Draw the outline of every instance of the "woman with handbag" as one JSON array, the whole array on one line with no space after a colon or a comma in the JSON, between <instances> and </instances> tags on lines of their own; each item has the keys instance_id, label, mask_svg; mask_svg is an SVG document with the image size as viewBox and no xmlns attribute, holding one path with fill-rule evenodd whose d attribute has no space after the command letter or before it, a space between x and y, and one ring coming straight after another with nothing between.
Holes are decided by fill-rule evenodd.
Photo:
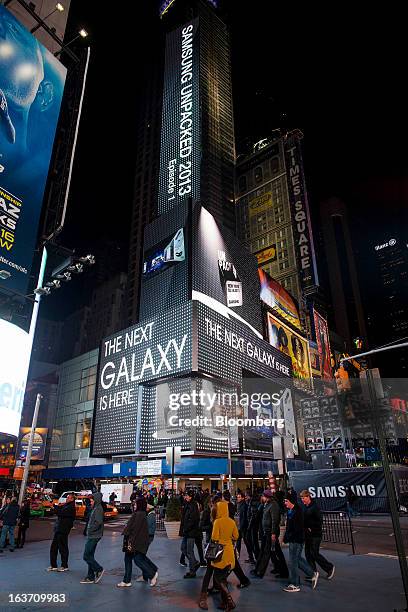
<instances>
[{"instance_id":1,"label":"woman with handbag","mask_svg":"<svg viewBox=\"0 0 408 612\"><path fill-rule=\"evenodd\" d=\"M122 582L116 584L119 588L131 586L132 568L132 561L142 570L142 575L136 581L141 582L150 580L150 586L153 587L157 584L158 574L158 568L146 555L149 544L149 535L147 517L146 513L147 505L146 499L142 497L138 497L135 501L135 510L128 522L123 532L124 537L123 544L123 550L125 553L125 574Z\"/></svg>"},{"instance_id":2,"label":"woman with handbag","mask_svg":"<svg viewBox=\"0 0 408 612\"><path fill-rule=\"evenodd\" d=\"M238 539L239 535L236 523L233 519L229 518L229 512L228 503L224 501L219 501L216 506L217 512L217 517L214 522L212 534L212 540L223 546L223 550L221 555L211 563L214 568L214 584L219 590L221 594L222 602L219 608L228 611L235 608L235 604L231 596L228 591L227 578L229 574L235 565L235 559L234 544Z\"/></svg>"}]
</instances>

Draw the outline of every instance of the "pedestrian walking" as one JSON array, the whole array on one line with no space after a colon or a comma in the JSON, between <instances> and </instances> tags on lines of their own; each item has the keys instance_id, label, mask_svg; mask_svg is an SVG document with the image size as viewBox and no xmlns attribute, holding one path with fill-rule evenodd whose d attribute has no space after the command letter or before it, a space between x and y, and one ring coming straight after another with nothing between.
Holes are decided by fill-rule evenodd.
<instances>
[{"instance_id":1,"label":"pedestrian walking","mask_svg":"<svg viewBox=\"0 0 408 612\"><path fill-rule=\"evenodd\" d=\"M85 537L87 534L87 530L89 518L92 510L92 506L91 504L90 497L85 497L84 501L85 507L84 517L85 523L83 534Z\"/></svg>"},{"instance_id":2,"label":"pedestrian walking","mask_svg":"<svg viewBox=\"0 0 408 612\"><path fill-rule=\"evenodd\" d=\"M304 540L304 519L302 510L297 502L296 497L292 494L287 497L284 502L287 509L287 518L286 529L284 537L284 542L289 544L289 583L283 590L287 592L300 592L300 582L299 569L302 570L312 583L312 588L315 589L320 574L312 568L302 556Z\"/></svg>"},{"instance_id":3,"label":"pedestrian walking","mask_svg":"<svg viewBox=\"0 0 408 612\"><path fill-rule=\"evenodd\" d=\"M248 532L248 539L250 543L253 554L253 559L255 564L259 557L260 551L259 538L263 512L263 505L260 499L258 494L253 494L250 504L250 508L248 514L249 519Z\"/></svg>"},{"instance_id":4,"label":"pedestrian walking","mask_svg":"<svg viewBox=\"0 0 408 612\"><path fill-rule=\"evenodd\" d=\"M354 506L358 498L357 497L349 485L346 489L346 503L347 513L350 518L356 517L358 514L355 509Z\"/></svg>"},{"instance_id":5,"label":"pedestrian walking","mask_svg":"<svg viewBox=\"0 0 408 612\"><path fill-rule=\"evenodd\" d=\"M229 510L227 501L220 501L216 506L216 514L217 518L214 522L212 534L212 540L218 542L223 545L224 549L220 561L211 561L214 568L214 577L213 575L214 584L221 594L222 605L222 609L228 611L234 609L236 605L228 591L227 578L231 571L235 566L236 560L233 543L237 541L239 536L237 526L234 520L229 517Z\"/></svg>"},{"instance_id":6,"label":"pedestrian walking","mask_svg":"<svg viewBox=\"0 0 408 612\"><path fill-rule=\"evenodd\" d=\"M311 497L308 489L300 492L300 498L304 506L305 552L306 560L315 572L317 571L316 563L327 573L327 579L330 580L333 578L335 571L335 566L322 555L319 550L322 539L322 534L323 518L320 509L316 503Z\"/></svg>"},{"instance_id":7,"label":"pedestrian walking","mask_svg":"<svg viewBox=\"0 0 408 612\"><path fill-rule=\"evenodd\" d=\"M7 497L0 514L0 520L2 520L3 525L1 530L0 541L0 553L3 553L6 543L7 536L9 540L10 552L14 552L15 545L14 532L18 519L20 509L15 497Z\"/></svg>"},{"instance_id":8,"label":"pedestrian walking","mask_svg":"<svg viewBox=\"0 0 408 612\"><path fill-rule=\"evenodd\" d=\"M262 493L261 502L263 503L262 524L262 544L255 568L249 573L258 578L263 578L268 566L270 559L274 564L274 569L279 577L288 577L288 570L285 558L281 549L279 541L280 529L280 512L279 505L272 491L267 489Z\"/></svg>"},{"instance_id":9,"label":"pedestrian walking","mask_svg":"<svg viewBox=\"0 0 408 612\"><path fill-rule=\"evenodd\" d=\"M29 527L30 521L30 502L29 498L26 498L21 506L18 521L18 525L16 547L22 549L25 543L26 536L26 532Z\"/></svg>"},{"instance_id":10,"label":"pedestrian walking","mask_svg":"<svg viewBox=\"0 0 408 612\"><path fill-rule=\"evenodd\" d=\"M146 555L149 545L149 534L147 517L146 513L147 507L147 503L145 497L140 497L135 500L135 510L129 520L123 532L124 537L123 544L123 550L125 553L125 572L123 580L116 586L120 588L131 587L132 571L132 562L141 569L142 575L136 579L136 582L145 582L150 581L150 586L153 587L157 584L158 576L158 568Z\"/></svg>"},{"instance_id":11,"label":"pedestrian walking","mask_svg":"<svg viewBox=\"0 0 408 612\"><path fill-rule=\"evenodd\" d=\"M69 557L68 536L73 526L76 514L75 505L75 497L73 493L67 494L66 503L56 508L57 520L54 529L54 535L50 549L50 565L47 569L47 571L68 571L68 561ZM61 567L58 569L57 561L58 553L60 553L61 559Z\"/></svg>"},{"instance_id":12,"label":"pedestrian walking","mask_svg":"<svg viewBox=\"0 0 408 612\"><path fill-rule=\"evenodd\" d=\"M115 492L113 490L109 496L109 503L114 506L115 505L115 501L117 498L117 496Z\"/></svg>"},{"instance_id":13,"label":"pedestrian walking","mask_svg":"<svg viewBox=\"0 0 408 612\"><path fill-rule=\"evenodd\" d=\"M194 546L197 536L201 535L199 524L200 520L200 515L198 505L194 500L194 493L188 489L184 495L184 504L182 510L182 515L179 535L183 538L181 546L181 552L189 560L189 570L184 576L184 578L195 578L197 569L200 567L200 562L197 561L194 554Z\"/></svg>"},{"instance_id":14,"label":"pedestrian walking","mask_svg":"<svg viewBox=\"0 0 408 612\"><path fill-rule=\"evenodd\" d=\"M95 552L97 545L103 536L104 522L104 511L102 505L102 494L96 491L90 499L91 511L89 517L86 534L87 538L83 555L83 560L88 564L88 571L87 576L83 578L80 582L84 584L98 583L101 579L104 572L103 568L95 559Z\"/></svg>"}]
</instances>

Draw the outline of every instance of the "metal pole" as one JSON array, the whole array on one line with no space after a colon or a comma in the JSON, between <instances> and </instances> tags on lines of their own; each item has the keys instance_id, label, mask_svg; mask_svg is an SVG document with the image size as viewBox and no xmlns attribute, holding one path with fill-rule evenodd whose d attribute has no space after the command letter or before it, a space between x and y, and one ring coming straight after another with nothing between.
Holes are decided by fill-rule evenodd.
<instances>
[{"instance_id":1,"label":"metal pole","mask_svg":"<svg viewBox=\"0 0 408 612\"><path fill-rule=\"evenodd\" d=\"M394 534L402 579L406 601L408 610L408 568L407 564L403 538L401 529L393 479L387 455L386 442L382 425L379 418L377 397L371 370L367 370L367 378L369 394L376 426L382 460L384 476L389 502Z\"/></svg>"},{"instance_id":2,"label":"metal pole","mask_svg":"<svg viewBox=\"0 0 408 612\"><path fill-rule=\"evenodd\" d=\"M176 447L172 446L172 494L174 494L174 476L175 458L175 448Z\"/></svg>"},{"instance_id":3,"label":"metal pole","mask_svg":"<svg viewBox=\"0 0 408 612\"><path fill-rule=\"evenodd\" d=\"M231 448L230 429L229 425L227 425L228 437L228 469L229 473L228 488L229 492L232 493L232 465Z\"/></svg>"},{"instance_id":4,"label":"metal pole","mask_svg":"<svg viewBox=\"0 0 408 612\"><path fill-rule=\"evenodd\" d=\"M41 400L44 397L40 394L37 394L35 407L32 422L30 435L26 458L23 475L18 502L21 507L21 505L25 494L25 490L28 478L30 465L35 432Z\"/></svg>"}]
</instances>

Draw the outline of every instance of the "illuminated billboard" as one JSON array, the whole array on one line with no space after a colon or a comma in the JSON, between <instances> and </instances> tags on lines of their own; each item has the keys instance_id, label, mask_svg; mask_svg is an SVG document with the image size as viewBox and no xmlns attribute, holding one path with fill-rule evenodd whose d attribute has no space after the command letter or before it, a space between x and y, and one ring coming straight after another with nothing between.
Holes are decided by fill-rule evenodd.
<instances>
[{"instance_id":1,"label":"illuminated billboard","mask_svg":"<svg viewBox=\"0 0 408 612\"><path fill-rule=\"evenodd\" d=\"M159 215L191 198L200 199L200 182L199 178L201 157L200 104L199 93L199 35L198 18L169 33L166 38L165 75L163 97L158 204Z\"/></svg>"},{"instance_id":2,"label":"illuminated billboard","mask_svg":"<svg viewBox=\"0 0 408 612\"><path fill-rule=\"evenodd\" d=\"M313 319L316 342L318 350L319 358L320 375L322 379L332 380L333 376L331 362L331 355L329 335L327 320L314 309L313 310Z\"/></svg>"},{"instance_id":3,"label":"illuminated billboard","mask_svg":"<svg viewBox=\"0 0 408 612\"><path fill-rule=\"evenodd\" d=\"M48 428L36 428L35 430L31 456L33 460L43 460L45 455L45 451L47 438ZM25 460L27 455L28 446L31 433L31 427L20 427L20 437L17 457L21 460Z\"/></svg>"},{"instance_id":4,"label":"illuminated billboard","mask_svg":"<svg viewBox=\"0 0 408 612\"><path fill-rule=\"evenodd\" d=\"M299 334L291 329L268 312L267 315L268 337L270 344L274 347L290 357L292 362L293 372L293 377L305 382L303 386L311 388L311 375L310 360L307 340Z\"/></svg>"},{"instance_id":5,"label":"illuminated billboard","mask_svg":"<svg viewBox=\"0 0 408 612\"><path fill-rule=\"evenodd\" d=\"M263 269L259 269L258 272L260 280L261 288L260 298L266 305L275 311L278 315L286 320L299 329L301 329L301 326L298 309L293 298L291 296L284 288L267 273Z\"/></svg>"},{"instance_id":6,"label":"illuminated billboard","mask_svg":"<svg viewBox=\"0 0 408 612\"><path fill-rule=\"evenodd\" d=\"M259 252L255 253L258 263L258 265L262 265L277 260L277 253L276 244L273 244Z\"/></svg>"},{"instance_id":7,"label":"illuminated billboard","mask_svg":"<svg viewBox=\"0 0 408 612\"><path fill-rule=\"evenodd\" d=\"M267 192L255 197L249 198L248 205L248 215L250 219L255 216L266 211L266 210L272 206L272 192Z\"/></svg>"},{"instance_id":8,"label":"illuminated billboard","mask_svg":"<svg viewBox=\"0 0 408 612\"><path fill-rule=\"evenodd\" d=\"M26 290L37 236L38 225L63 93L66 74L66 68L6 9L0 4L0 228L0 268L10 273L10 278L0 280L0 287L24 294Z\"/></svg>"},{"instance_id":9,"label":"illuminated billboard","mask_svg":"<svg viewBox=\"0 0 408 612\"><path fill-rule=\"evenodd\" d=\"M28 333L10 322L0 319L0 336L1 340L0 351L0 432L18 437L25 389L27 379L30 357L31 345Z\"/></svg>"},{"instance_id":10,"label":"illuminated billboard","mask_svg":"<svg viewBox=\"0 0 408 612\"><path fill-rule=\"evenodd\" d=\"M306 291L318 284L318 278L310 214L308 205L306 185L303 170L303 165L300 141L295 137L291 137L286 141L285 150L285 155L288 190L292 216L292 227L295 247L299 270L299 276L302 290Z\"/></svg>"}]
</instances>

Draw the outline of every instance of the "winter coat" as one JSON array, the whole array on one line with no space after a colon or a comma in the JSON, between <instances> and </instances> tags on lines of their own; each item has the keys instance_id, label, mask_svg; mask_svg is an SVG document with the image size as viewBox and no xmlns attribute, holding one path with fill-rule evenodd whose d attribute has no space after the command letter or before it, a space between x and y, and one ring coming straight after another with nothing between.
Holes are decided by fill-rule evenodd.
<instances>
[{"instance_id":1,"label":"winter coat","mask_svg":"<svg viewBox=\"0 0 408 612\"><path fill-rule=\"evenodd\" d=\"M248 509L247 505L245 501L242 501L237 504L238 518L238 526L240 531L245 531L248 527Z\"/></svg>"},{"instance_id":2,"label":"winter coat","mask_svg":"<svg viewBox=\"0 0 408 612\"><path fill-rule=\"evenodd\" d=\"M262 527L264 534L268 533L275 534L279 533L280 527L280 511L278 503L275 498L271 498L264 506L262 518Z\"/></svg>"},{"instance_id":3,"label":"winter coat","mask_svg":"<svg viewBox=\"0 0 408 612\"><path fill-rule=\"evenodd\" d=\"M145 511L136 511L131 516L123 532L123 536L128 536L128 543L131 545L132 553L138 552L144 554L147 552L149 544L149 537L147 517Z\"/></svg>"},{"instance_id":4,"label":"winter coat","mask_svg":"<svg viewBox=\"0 0 408 612\"><path fill-rule=\"evenodd\" d=\"M86 532L87 537L94 539L100 538L103 536L104 522L104 511L102 505L102 493L94 493L93 497L94 499L94 505L89 516Z\"/></svg>"},{"instance_id":5,"label":"winter coat","mask_svg":"<svg viewBox=\"0 0 408 612\"><path fill-rule=\"evenodd\" d=\"M179 535L183 537L187 537L192 538L200 537L201 533L199 526L200 518L200 514L197 502L193 500L190 502L185 502L183 508L180 528Z\"/></svg>"},{"instance_id":6,"label":"winter coat","mask_svg":"<svg viewBox=\"0 0 408 612\"><path fill-rule=\"evenodd\" d=\"M19 513L20 509L17 501L13 500L8 505L4 506L0 517L3 522L3 526L9 526L11 527L16 526Z\"/></svg>"},{"instance_id":7,"label":"winter coat","mask_svg":"<svg viewBox=\"0 0 408 612\"><path fill-rule=\"evenodd\" d=\"M320 509L314 501L312 500L308 506L304 505L303 509L305 534L306 538L315 537L322 537L322 528L323 520L322 515Z\"/></svg>"},{"instance_id":8,"label":"winter coat","mask_svg":"<svg viewBox=\"0 0 408 612\"><path fill-rule=\"evenodd\" d=\"M56 512L58 519L55 528L55 532L68 535L73 526L76 514L75 505L75 501L72 501L61 506L57 507Z\"/></svg>"},{"instance_id":9,"label":"winter coat","mask_svg":"<svg viewBox=\"0 0 408 612\"><path fill-rule=\"evenodd\" d=\"M283 542L287 543L298 543L302 544L304 541L304 516L302 510L296 502L292 510L288 510L287 514L287 518L286 529Z\"/></svg>"},{"instance_id":10,"label":"winter coat","mask_svg":"<svg viewBox=\"0 0 408 612\"><path fill-rule=\"evenodd\" d=\"M211 533L212 528L211 515L211 511L209 506L205 507L202 513L200 521L200 530L204 532L208 532Z\"/></svg>"},{"instance_id":11,"label":"winter coat","mask_svg":"<svg viewBox=\"0 0 408 612\"><path fill-rule=\"evenodd\" d=\"M25 528L29 528L30 520L30 506L27 502L26 504L22 505L19 515L18 523L21 527Z\"/></svg>"},{"instance_id":12,"label":"winter coat","mask_svg":"<svg viewBox=\"0 0 408 612\"><path fill-rule=\"evenodd\" d=\"M224 548L221 560L212 562L212 566L221 569L230 566L232 570L235 566L235 556L233 544L233 540L237 542L239 535L237 526L234 520L229 517L229 511L227 502L222 501L217 504L217 517L214 523L212 533L212 539L224 545Z\"/></svg>"}]
</instances>

